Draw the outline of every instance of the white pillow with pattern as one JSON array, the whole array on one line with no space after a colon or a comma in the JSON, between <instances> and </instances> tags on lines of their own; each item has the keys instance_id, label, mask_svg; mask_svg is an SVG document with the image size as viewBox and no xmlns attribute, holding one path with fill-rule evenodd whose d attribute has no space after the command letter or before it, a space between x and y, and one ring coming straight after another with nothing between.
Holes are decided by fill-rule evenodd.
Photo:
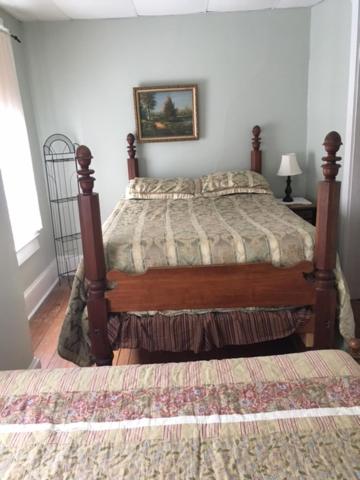
<instances>
[{"instance_id":1,"label":"white pillow with pattern","mask_svg":"<svg viewBox=\"0 0 360 480\"><path fill-rule=\"evenodd\" d=\"M210 197L241 193L271 194L273 193L267 181L264 176L256 172L248 170L244 170L242 171L237 171L217 172L204 176L200 178L200 186L199 190L201 196Z\"/></svg>"},{"instance_id":2,"label":"white pillow with pattern","mask_svg":"<svg viewBox=\"0 0 360 480\"><path fill-rule=\"evenodd\" d=\"M137 177L129 181L126 196L129 199L180 199L193 198L195 194L195 183L193 179L177 177L175 178L165 178Z\"/></svg>"}]
</instances>

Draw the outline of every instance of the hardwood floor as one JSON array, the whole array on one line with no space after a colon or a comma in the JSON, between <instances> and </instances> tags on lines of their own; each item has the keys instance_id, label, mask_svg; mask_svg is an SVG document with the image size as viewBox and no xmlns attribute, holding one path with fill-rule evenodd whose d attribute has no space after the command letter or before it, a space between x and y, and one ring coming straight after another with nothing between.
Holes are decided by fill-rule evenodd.
<instances>
[{"instance_id":1,"label":"hardwood floor","mask_svg":"<svg viewBox=\"0 0 360 480\"><path fill-rule=\"evenodd\" d=\"M63 359L57 354L57 344L59 335L66 310L70 293L70 289L68 283L64 281L54 289L35 315L30 322L30 329L34 354L38 358L40 359L42 368L65 368L74 367L74 364ZM123 365L131 363L131 350L124 349L114 352L114 364Z\"/></svg>"},{"instance_id":2,"label":"hardwood floor","mask_svg":"<svg viewBox=\"0 0 360 480\"><path fill-rule=\"evenodd\" d=\"M53 368L72 367L73 364L62 359L58 354L56 350L58 337L65 313L70 292L68 284L65 282L55 288L37 312L30 322L30 327L34 356L40 359L42 368Z\"/></svg>"},{"instance_id":3,"label":"hardwood floor","mask_svg":"<svg viewBox=\"0 0 360 480\"><path fill-rule=\"evenodd\" d=\"M63 359L57 354L57 341L65 314L70 293L70 289L68 283L64 281L54 289L30 322L31 337L35 356L40 359L42 368L65 368L74 367L74 364ZM259 345L256 349L252 346L248 347L228 347L198 354L187 352L176 353L166 352L151 352L135 349L122 349L114 352L114 365L119 365L151 363L160 363L217 358L225 358L256 355L270 355L276 353L285 353L294 351L295 336L274 342L267 342ZM360 300L356 300L352 303L357 322L357 336L360 337Z\"/></svg>"}]
</instances>

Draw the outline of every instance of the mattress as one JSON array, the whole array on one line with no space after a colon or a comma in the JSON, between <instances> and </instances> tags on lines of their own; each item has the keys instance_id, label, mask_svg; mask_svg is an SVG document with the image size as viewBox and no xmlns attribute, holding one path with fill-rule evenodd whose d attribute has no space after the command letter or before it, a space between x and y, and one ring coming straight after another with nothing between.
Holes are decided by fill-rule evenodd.
<instances>
[{"instance_id":1,"label":"mattress","mask_svg":"<svg viewBox=\"0 0 360 480\"><path fill-rule=\"evenodd\" d=\"M121 200L115 209L105 227L106 259L108 266L129 273L142 273L149 267L267 262L277 266L289 266L304 260L312 260L314 245L314 228L285 207L278 204L272 194L236 194L212 198L202 197L180 200Z\"/></svg>"},{"instance_id":2,"label":"mattress","mask_svg":"<svg viewBox=\"0 0 360 480\"><path fill-rule=\"evenodd\" d=\"M360 443L360 367L345 352L329 350L279 356L172 364L94 368L0 372L0 476L1 480L46 479L86 479L105 478L144 479L154 478L165 479L233 478L240 479L341 478L345 479L356 478L360 475L359 453Z\"/></svg>"},{"instance_id":3,"label":"mattress","mask_svg":"<svg viewBox=\"0 0 360 480\"><path fill-rule=\"evenodd\" d=\"M276 266L292 266L304 260L312 261L314 251L315 228L286 207L279 204L272 194L237 194L211 198L201 197L190 199L164 200L121 200L103 226L105 257L108 270L115 269L130 273L142 273L149 267L269 262ZM85 309L86 301L86 290L83 268L81 263L75 277L68 309L59 342L59 355L80 365L90 365L92 360L89 350L88 327ZM340 312L340 331L345 338L354 337L354 323L348 292L339 267L337 272ZM181 311L179 312L160 312L164 315L210 313L206 311ZM159 312L132 312L136 314L155 315ZM293 322L288 330L287 334L291 334L294 330ZM278 338L270 333L267 340ZM122 319L118 323L120 332Z\"/></svg>"}]
</instances>

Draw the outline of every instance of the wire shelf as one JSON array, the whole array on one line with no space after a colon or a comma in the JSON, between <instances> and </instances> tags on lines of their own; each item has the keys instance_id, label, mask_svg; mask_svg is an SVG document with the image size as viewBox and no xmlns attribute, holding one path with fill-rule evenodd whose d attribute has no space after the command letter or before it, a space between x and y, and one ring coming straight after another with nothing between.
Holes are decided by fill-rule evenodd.
<instances>
[{"instance_id":1,"label":"wire shelf","mask_svg":"<svg viewBox=\"0 0 360 480\"><path fill-rule=\"evenodd\" d=\"M74 196L67 197L55 199L54 198L50 199L50 202L55 203L64 203L73 201L77 200L78 196Z\"/></svg>"},{"instance_id":2,"label":"wire shelf","mask_svg":"<svg viewBox=\"0 0 360 480\"><path fill-rule=\"evenodd\" d=\"M77 172L75 156L76 144L63 134L54 134L47 138L43 146L43 150L46 172L49 199L53 233L59 279L66 277L70 284L71 278L75 272L82 253L80 226L77 200L79 191L77 179Z\"/></svg>"},{"instance_id":3,"label":"wire shelf","mask_svg":"<svg viewBox=\"0 0 360 480\"><path fill-rule=\"evenodd\" d=\"M67 235L60 237L55 237L55 241L69 241L74 240L81 239L81 233L79 232L76 233Z\"/></svg>"}]
</instances>

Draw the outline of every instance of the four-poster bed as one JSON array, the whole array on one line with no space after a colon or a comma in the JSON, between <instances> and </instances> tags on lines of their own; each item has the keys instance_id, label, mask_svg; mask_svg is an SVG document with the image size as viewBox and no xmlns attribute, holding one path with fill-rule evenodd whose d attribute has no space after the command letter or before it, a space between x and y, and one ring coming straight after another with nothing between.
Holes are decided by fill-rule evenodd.
<instances>
[{"instance_id":1,"label":"four-poster bed","mask_svg":"<svg viewBox=\"0 0 360 480\"><path fill-rule=\"evenodd\" d=\"M141 312L195 309L263 307L276 308L311 306L314 313L311 320L297 328L297 332L306 336L306 344L315 348L331 348L334 344L337 297L334 270L336 266L336 237L340 184L336 179L339 167L337 153L341 144L339 133L331 132L325 138L324 145L327 155L323 160L324 181L320 182L318 188L316 234L313 261L305 260L286 267L275 266L269 262L247 263L236 263L217 265L162 266L148 269L143 273L130 274L115 270L107 273L102 234L98 193L93 192L94 181L93 170L89 169L92 156L87 146L80 146L77 151L77 160L80 166L78 173L81 190L79 197L79 207L83 246L85 275L88 285L86 301L89 321L89 332L92 353L98 365L112 365L113 352L108 336L108 319L110 313L136 311ZM251 171L261 173L262 163L262 153L260 147L260 127L255 126L252 131ZM133 137L130 133L127 137L129 155L128 162L129 181L139 176L139 169ZM355 350L359 348L359 341L352 339L349 347ZM111 282L111 289L107 290L107 282Z\"/></svg>"}]
</instances>

